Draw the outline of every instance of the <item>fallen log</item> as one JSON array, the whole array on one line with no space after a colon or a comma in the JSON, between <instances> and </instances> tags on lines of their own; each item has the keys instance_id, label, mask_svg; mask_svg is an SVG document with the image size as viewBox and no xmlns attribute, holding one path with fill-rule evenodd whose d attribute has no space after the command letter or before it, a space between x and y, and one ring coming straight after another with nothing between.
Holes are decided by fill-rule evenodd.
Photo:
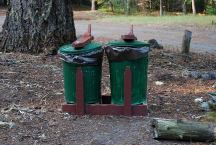
<instances>
[{"instance_id":1,"label":"fallen log","mask_svg":"<svg viewBox=\"0 0 216 145\"><path fill-rule=\"evenodd\" d=\"M214 141L216 136L216 129L214 125L212 124L208 124L196 122L180 120L164 119L153 119L152 124L154 131L154 139L176 140L189 141L193 141L210 142Z\"/></svg>"}]
</instances>

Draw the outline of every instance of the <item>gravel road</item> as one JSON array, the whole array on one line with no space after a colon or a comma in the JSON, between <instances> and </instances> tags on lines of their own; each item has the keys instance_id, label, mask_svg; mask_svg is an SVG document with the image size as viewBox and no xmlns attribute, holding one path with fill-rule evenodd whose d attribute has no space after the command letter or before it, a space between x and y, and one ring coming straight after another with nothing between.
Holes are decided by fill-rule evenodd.
<instances>
[{"instance_id":1,"label":"gravel road","mask_svg":"<svg viewBox=\"0 0 216 145\"><path fill-rule=\"evenodd\" d=\"M160 43L166 47L164 48L174 48L176 49L181 48L181 43L183 35L185 29L187 29L193 32L193 36L191 44L192 51L207 52L212 53L216 52L216 29L215 25L214 27L201 28L193 26L177 26L179 25L174 26L154 25L135 25L134 28L134 32L136 36L137 36L139 40L148 40L153 38L155 39ZM92 24L92 28L93 30L92 32L96 39L101 37L103 38L114 39L119 39L121 35L128 32L129 30L129 24L99 22L99 20L76 20L75 23L76 27L77 35L81 35L87 28L87 24ZM5 16L0 16L0 30L2 29L1 26L3 25L5 18Z\"/></svg>"},{"instance_id":2,"label":"gravel road","mask_svg":"<svg viewBox=\"0 0 216 145\"><path fill-rule=\"evenodd\" d=\"M201 28L193 26L178 26L148 25L135 25L134 28L134 32L136 36L137 36L139 40L148 40L153 38L163 45L170 48L181 48L182 39L185 28L193 32L193 36L191 44L191 47L193 51L207 52L213 53L211 52L216 52L216 27ZM114 39L119 39L121 35L127 33L129 30L129 24L113 23L111 23L99 22L99 20L95 21L77 20L79 21L75 21L77 33L77 35L81 35L84 31L86 31L87 24L91 23L92 25L92 32L95 37L102 37Z\"/></svg>"}]
</instances>

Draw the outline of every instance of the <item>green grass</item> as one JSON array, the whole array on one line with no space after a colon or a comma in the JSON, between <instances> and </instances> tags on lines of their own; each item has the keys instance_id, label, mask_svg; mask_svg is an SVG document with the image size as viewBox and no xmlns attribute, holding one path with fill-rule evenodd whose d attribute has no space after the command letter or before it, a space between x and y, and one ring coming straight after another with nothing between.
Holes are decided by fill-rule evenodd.
<instances>
[{"instance_id":1,"label":"green grass","mask_svg":"<svg viewBox=\"0 0 216 145\"><path fill-rule=\"evenodd\" d=\"M191 25L196 25L201 26L212 25L212 21L213 21L215 26L216 24L216 16L199 16L188 15L184 16L161 16L163 17L155 16L109 16L99 21L111 22L135 24L147 24L170 25L177 24Z\"/></svg>"},{"instance_id":2,"label":"green grass","mask_svg":"<svg viewBox=\"0 0 216 145\"><path fill-rule=\"evenodd\" d=\"M201 118L201 121L208 122L212 122L216 123L216 112L209 112L209 114L208 112L202 120Z\"/></svg>"}]
</instances>

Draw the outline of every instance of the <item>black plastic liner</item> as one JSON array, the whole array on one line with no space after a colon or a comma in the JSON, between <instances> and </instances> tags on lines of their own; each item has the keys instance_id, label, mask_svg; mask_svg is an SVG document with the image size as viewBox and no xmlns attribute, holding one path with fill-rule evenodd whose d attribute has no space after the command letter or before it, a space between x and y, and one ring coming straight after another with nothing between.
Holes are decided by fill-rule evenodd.
<instances>
[{"instance_id":1,"label":"black plastic liner","mask_svg":"<svg viewBox=\"0 0 216 145\"><path fill-rule=\"evenodd\" d=\"M148 55L148 53L150 50L148 46L143 47L139 48L131 47L121 47L109 46L105 46L104 48L108 57L109 60L112 61L122 61L131 60L135 60L145 57L149 56Z\"/></svg>"},{"instance_id":2,"label":"black plastic liner","mask_svg":"<svg viewBox=\"0 0 216 145\"><path fill-rule=\"evenodd\" d=\"M102 63L103 55L103 49L102 49L100 50L99 50L87 53L75 54L69 54L58 52L60 53L58 53L61 59L62 60L68 63L70 63L80 65L100 65Z\"/></svg>"}]
</instances>

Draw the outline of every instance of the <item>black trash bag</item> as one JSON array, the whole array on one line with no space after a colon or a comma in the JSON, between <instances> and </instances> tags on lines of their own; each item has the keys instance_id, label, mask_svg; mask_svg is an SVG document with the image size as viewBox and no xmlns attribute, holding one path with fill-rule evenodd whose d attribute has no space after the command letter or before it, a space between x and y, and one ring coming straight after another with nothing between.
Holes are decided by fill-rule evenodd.
<instances>
[{"instance_id":1,"label":"black trash bag","mask_svg":"<svg viewBox=\"0 0 216 145\"><path fill-rule=\"evenodd\" d=\"M105 46L104 48L109 60L112 61L120 61L131 60L135 60L145 57L149 56L148 55L148 53L150 50L148 46L140 47L142 48L128 47L121 47L109 46Z\"/></svg>"},{"instance_id":2,"label":"black trash bag","mask_svg":"<svg viewBox=\"0 0 216 145\"><path fill-rule=\"evenodd\" d=\"M61 52L58 53L61 59L62 60L68 63L70 63L80 65L98 65L102 63L103 55L103 49L95 51L93 51L88 53L74 54L61 53Z\"/></svg>"}]
</instances>

